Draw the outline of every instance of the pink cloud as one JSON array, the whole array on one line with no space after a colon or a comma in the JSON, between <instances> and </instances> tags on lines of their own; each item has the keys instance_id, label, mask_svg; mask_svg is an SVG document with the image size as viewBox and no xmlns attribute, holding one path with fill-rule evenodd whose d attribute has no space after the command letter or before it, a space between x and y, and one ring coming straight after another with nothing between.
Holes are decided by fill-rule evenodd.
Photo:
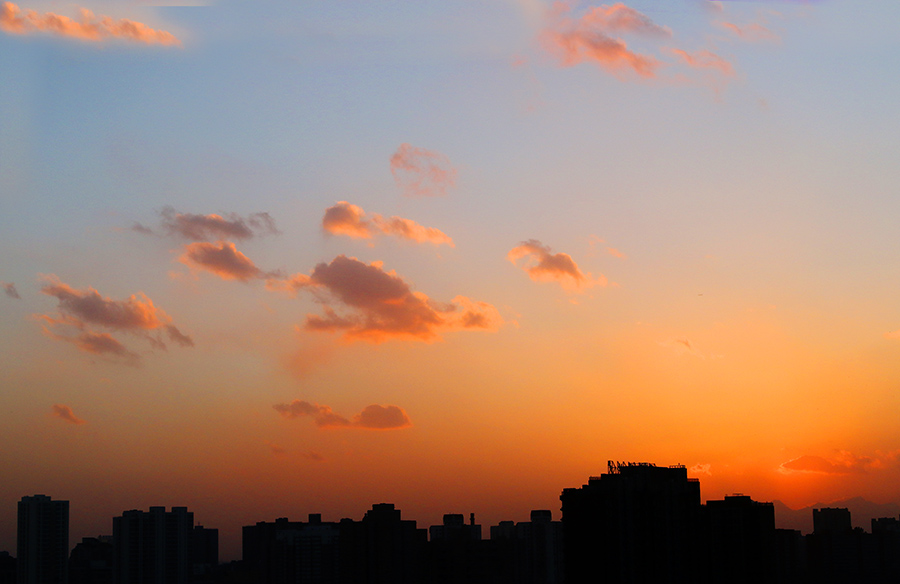
<instances>
[{"instance_id":1,"label":"pink cloud","mask_svg":"<svg viewBox=\"0 0 900 584\"><path fill-rule=\"evenodd\" d=\"M713 69L718 71L725 76L730 77L734 76L734 69L731 63L719 56L707 50L702 50L691 53L678 49L670 48L669 51L690 67L702 69Z\"/></svg>"},{"instance_id":2,"label":"pink cloud","mask_svg":"<svg viewBox=\"0 0 900 584\"><path fill-rule=\"evenodd\" d=\"M53 404L51 411L52 415L60 419L69 423L78 425L86 423L85 421L77 417L69 406L61 404Z\"/></svg>"},{"instance_id":3,"label":"pink cloud","mask_svg":"<svg viewBox=\"0 0 900 584\"><path fill-rule=\"evenodd\" d=\"M393 405L383 406L375 404L367 406L362 412L354 416L352 420L334 413L329 406L316 404L300 400L294 400L289 403L276 404L272 407L286 418L311 417L319 428L354 428L380 430L387 430L404 428L412 425L408 416L403 409Z\"/></svg>"},{"instance_id":4,"label":"pink cloud","mask_svg":"<svg viewBox=\"0 0 900 584\"><path fill-rule=\"evenodd\" d=\"M41 14L29 9L23 13L17 5L11 2L4 2L0 7L0 30L14 34L26 34L44 32L81 40L97 42L113 38L117 38L139 43L181 46L181 41L167 31L156 30L142 23L126 19L115 21L106 15L98 17L84 7L80 11L80 18L76 20L49 12Z\"/></svg>"},{"instance_id":5,"label":"pink cloud","mask_svg":"<svg viewBox=\"0 0 900 584\"><path fill-rule=\"evenodd\" d=\"M142 293L132 296L125 300L116 300L102 296L95 289L77 290L62 282L54 275L46 277L47 282L41 289L41 293L58 299L58 315L39 315L44 324L44 330L53 338L73 343L83 351L97 355L115 357L135 365L138 355L130 351L117 339L108 333L95 331L90 327L101 327L109 330L133 334L148 341L154 348L165 349L166 345L162 339L163 333L172 341L182 346L194 346L191 337L181 332L171 321L171 317L153 304L152 300Z\"/></svg>"},{"instance_id":6,"label":"pink cloud","mask_svg":"<svg viewBox=\"0 0 900 584\"><path fill-rule=\"evenodd\" d=\"M584 274L569 254L561 253L553 254L550 247L543 245L540 241L532 239L521 243L510 251L507 256L511 263L518 265L517 261L525 257L525 261L521 266L534 281L555 281L568 290L579 290L596 285L605 286L608 280L602 275L595 279L589 274Z\"/></svg>"},{"instance_id":7,"label":"pink cloud","mask_svg":"<svg viewBox=\"0 0 900 584\"><path fill-rule=\"evenodd\" d=\"M751 41L775 41L779 40L778 35L760 23L753 23L741 26L730 22L719 22L718 24L742 40Z\"/></svg>"},{"instance_id":8,"label":"pink cloud","mask_svg":"<svg viewBox=\"0 0 900 584\"><path fill-rule=\"evenodd\" d=\"M574 20L568 16L569 6L558 2L550 22L542 34L545 46L559 58L561 65L567 67L586 62L593 62L614 73L629 70L645 78L654 77L660 64L653 56L637 54L629 49L625 41L613 35L623 33L628 33L660 38L672 35L668 28L656 25L645 15L620 3L610 6L595 7L578 19Z\"/></svg>"},{"instance_id":9,"label":"pink cloud","mask_svg":"<svg viewBox=\"0 0 900 584\"><path fill-rule=\"evenodd\" d=\"M446 156L438 152L413 146L404 142L390 158L390 168L395 181L406 197L417 197L444 196L456 183L457 171Z\"/></svg>"},{"instance_id":10,"label":"pink cloud","mask_svg":"<svg viewBox=\"0 0 900 584\"><path fill-rule=\"evenodd\" d=\"M267 213L255 213L245 217L232 213L225 216L214 214L200 215L202 214L180 213L171 208L166 208L161 213L163 230L170 235L178 236L188 240L201 241L228 239L244 240L259 236L277 234L279 233L273 218ZM150 229L140 224L135 224L132 229L144 233L153 233Z\"/></svg>"},{"instance_id":11,"label":"pink cloud","mask_svg":"<svg viewBox=\"0 0 900 584\"><path fill-rule=\"evenodd\" d=\"M323 305L323 315L307 315L305 329L315 331L344 331L345 339L375 342L401 338L425 341L436 341L443 332L454 330L496 330L503 321L496 308L489 304L458 296L448 303L438 303L422 293L413 291L407 283L393 271L383 271L381 263L366 264L356 259L340 255L328 263L317 264L310 275L298 274L284 280L269 280L268 288L294 291L307 290L313 293ZM343 313L338 313L332 305L344 307Z\"/></svg>"},{"instance_id":12,"label":"pink cloud","mask_svg":"<svg viewBox=\"0 0 900 584\"><path fill-rule=\"evenodd\" d=\"M225 241L221 241L217 243L195 242L185 246L185 251L178 260L192 269L207 271L226 280L235 280L246 282L255 279L262 279L279 276L276 272L264 272L260 269L245 255L237 250L233 243Z\"/></svg>"},{"instance_id":13,"label":"pink cloud","mask_svg":"<svg viewBox=\"0 0 900 584\"><path fill-rule=\"evenodd\" d=\"M378 214L373 214L371 219L366 218L365 212L359 207L343 200L326 209L322 222L323 229L328 233L336 235L344 235L356 238L370 239L376 234L383 234L420 243L431 243L435 245L445 244L454 248L453 240L438 229L425 227L411 220L393 216L387 219Z\"/></svg>"}]
</instances>

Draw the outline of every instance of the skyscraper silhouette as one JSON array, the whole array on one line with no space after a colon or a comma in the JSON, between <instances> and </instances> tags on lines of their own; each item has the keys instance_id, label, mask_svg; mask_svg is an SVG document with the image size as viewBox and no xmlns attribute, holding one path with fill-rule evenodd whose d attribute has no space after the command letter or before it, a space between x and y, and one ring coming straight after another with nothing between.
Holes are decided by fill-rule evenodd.
<instances>
[{"instance_id":1,"label":"skyscraper silhouette","mask_svg":"<svg viewBox=\"0 0 900 584\"><path fill-rule=\"evenodd\" d=\"M24 496L18 503L17 544L17 584L68 584L68 569L69 501L54 500L44 495Z\"/></svg>"},{"instance_id":2,"label":"skyscraper silhouette","mask_svg":"<svg viewBox=\"0 0 900 584\"><path fill-rule=\"evenodd\" d=\"M566 581L570 584L594 582L636 584L696 581L700 503L699 481L688 478L685 466L658 467L650 463L616 463L610 460L607 473L597 477L590 477L588 484L581 487L564 489L560 497L566 561Z\"/></svg>"},{"instance_id":3,"label":"skyscraper silhouette","mask_svg":"<svg viewBox=\"0 0 900 584\"><path fill-rule=\"evenodd\" d=\"M167 513L164 507L151 507L149 512L137 510L125 511L122 516L113 518L114 570L114 583L119 584L188 584L191 575L193 514L184 507L174 507Z\"/></svg>"}]
</instances>

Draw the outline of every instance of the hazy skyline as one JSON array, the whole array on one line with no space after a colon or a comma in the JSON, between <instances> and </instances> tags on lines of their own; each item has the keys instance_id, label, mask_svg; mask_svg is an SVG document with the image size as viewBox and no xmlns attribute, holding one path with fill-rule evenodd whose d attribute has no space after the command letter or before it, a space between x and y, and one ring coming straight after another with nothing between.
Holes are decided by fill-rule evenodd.
<instances>
[{"instance_id":1,"label":"hazy skyline","mask_svg":"<svg viewBox=\"0 0 900 584\"><path fill-rule=\"evenodd\" d=\"M224 558L238 547L240 526L281 516L360 517L373 502L390 501L426 526L445 514L475 512L482 524L526 517L530 509L559 509L559 492L603 471L607 459L683 463L703 484L703 501L737 491L797 507L859 495L877 502L900 502L900 273L897 62L900 7L891 2L716 2L549 3L540 0L401 3L185 2L183 7L108 1L73 4L45 0L0 5L0 286L0 463L5 470L0 497L0 550L14 550L15 501L37 492L72 501L72 541L110 531L104 518L151 505L188 506L200 523L221 529Z\"/></svg>"}]
</instances>

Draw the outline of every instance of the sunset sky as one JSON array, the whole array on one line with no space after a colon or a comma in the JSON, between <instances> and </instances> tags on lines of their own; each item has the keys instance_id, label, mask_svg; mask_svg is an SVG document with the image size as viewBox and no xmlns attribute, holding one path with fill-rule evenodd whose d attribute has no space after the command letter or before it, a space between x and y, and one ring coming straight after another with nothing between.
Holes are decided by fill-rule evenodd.
<instances>
[{"instance_id":1,"label":"sunset sky","mask_svg":"<svg viewBox=\"0 0 900 584\"><path fill-rule=\"evenodd\" d=\"M551 509L559 519L559 493L605 471L607 459L687 465L707 501L736 491L796 507L858 495L879 503L900 501L900 34L900 4L894 0L751 1L645 0L624 4L552 3L541 0L307 1L67 2L0 3L0 550L14 551L16 500L36 492L71 501L71 542L111 531L111 516L153 505L187 505L201 525L220 528L223 559L239 557L240 526L282 517L360 518L373 503L392 502L422 526L439 523L443 513L474 513L481 524L527 520L530 509Z\"/></svg>"}]
</instances>

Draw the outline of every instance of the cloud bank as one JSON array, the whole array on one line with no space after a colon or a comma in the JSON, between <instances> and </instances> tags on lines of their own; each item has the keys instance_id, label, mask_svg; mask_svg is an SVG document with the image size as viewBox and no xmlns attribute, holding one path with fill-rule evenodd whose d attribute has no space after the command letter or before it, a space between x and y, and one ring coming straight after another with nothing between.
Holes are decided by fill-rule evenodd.
<instances>
[{"instance_id":1,"label":"cloud bank","mask_svg":"<svg viewBox=\"0 0 900 584\"><path fill-rule=\"evenodd\" d=\"M98 42L110 39L121 39L133 42L148 44L158 44L168 46L181 46L181 41L168 31L156 30L142 23L126 19L115 21L107 16L96 16L89 10L82 8L78 20L50 12L40 14L34 10L22 11L19 6L11 2L5 2L0 5L0 30L14 34L51 33L60 36L86 41Z\"/></svg>"},{"instance_id":2,"label":"cloud bank","mask_svg":"<svg viewBox=\"0 0 900 584\"><path fill-rule=\"evenodd\" d=\"M319 263L309 275L299 274L285 280L269 280L269 288L298 292L304 290L311 292L323 306L323 315L308 314L305 324L306 330L331 332L342 331L346 340L364 340L377 343L392 339L404 339L426 341L438 340L443 332L455 330L497 330L503 321L495 307L489 304L458 296L448 303L436 302L423 293L413 291L408 283L392 271L383 271L381 262L366 264L354 258L340 255L328 263ZM335 305L343 309L341 313L334 309Z\"/></svg>"},{"instance_id":3,"label":"cloud bank","mask_svg":"<svg viewBox=\"0 0 900 584\"><path fill-rule=\"evenodd\" d=\"M289 403L276 404L272 407L285 418L311 417L319 428L355 428L377 430L388 430L404 428L412 425L408 416L403 409L393 405L383 406L375 404L367 406L364 410L350 419L334 413L329 406L316 404L300 400L294 400Z\"/></svg>"},{"instance_id":4,"label":"cloud bank","mask_svg":"<svg viewBox=\"0 0 900 584\"><path fill-rule=\"evenodd\" d=\"M425 227L411 220L394 216L387 218L375 213L369 220L362 208L345 201L341 201L326 209L322 222L323 230L327 233L335 235L343 235L354 238L370 239L377 234L381 234L420 243L443 244L454 247L452 239L438 229Z\"/></svg>"},{"instance_id":5,"label":"cloud bank","mask_svg":"<svg viewBox=\"0 0 900 584\"><path fill-rule=\"evenodd\" d=\"M843 474L859 474L896 464L897 453L890 453L882 457L859 456L847 451L839 450L830 458L813 455L804 455L781 464L779 468L782 472L800 472L838 475Z\"/></svg>"},{"instance_id":6,"label":"cloud bank","mask_svg":"<svg viewBox=\"0 0 900 584\"><path fill-rule=\"evenodd\" d=\"M456 184L457 171L451 164L448 158L439 152L413 146L407 143L402 143L390 159L390 168L396 183L406 197L426 197L446 195L448 189L452 188Z\"/></svg>"}]
</instances>

